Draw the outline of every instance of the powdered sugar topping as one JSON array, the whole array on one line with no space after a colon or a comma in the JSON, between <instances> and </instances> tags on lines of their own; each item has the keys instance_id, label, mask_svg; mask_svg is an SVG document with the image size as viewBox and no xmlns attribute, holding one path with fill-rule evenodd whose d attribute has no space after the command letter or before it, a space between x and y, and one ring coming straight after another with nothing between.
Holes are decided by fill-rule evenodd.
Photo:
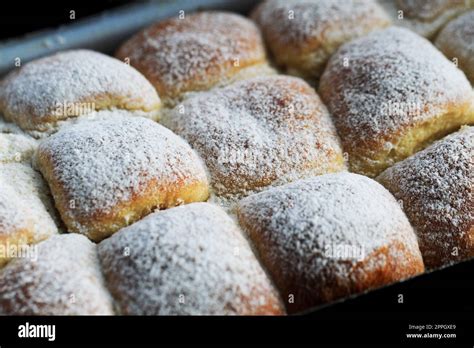
<instances>
[{"instance_id":1,"label":"powdered sugar topping","mask_svg":"<svg viewBox=\"0 0 474 348\"><path fill-rule=\"evenodd\" d=\"M368 141L378 141L383 143L392 136L405 129L441 114L452 104L468 102L472 96L472 88L463 73L459 70L425 39L403 28L393 27L356 40L342 46L331 59L321 80L322 96L333 116L338 129L344 131L343 143L351 144L351 147L361 146Z\"/></svg>"},{"instance_id":2,"label":"powdered sugar topping","mask_svg":"<svg viewBox=\"0 0 474 348\"><path fill-rule=\"evenodd\" d=\"M373 269L383 268L385 258L365 258L379 248L390 245L394 242L402 243L409 254L420 257L416 237L406 217L393 197L378 183L366 177L350 173L337 173L324 175L292 183L265 191L243 199L239 204L238 211L239 221L251 231L251 236L258 240L268 241L268 245L260 246L269 256L269 264L278 264L283 274L304 274L308 277L321 277L325 274L346 279L351 278L351 268L364 259L369 262L367 272ZM336 257L331 252L342 246L348 246L359 254ZM408 262L403 255L398 255L401 262Z\"/></svg>"},{"instance_id":3,"label":"powdered sugar topping","mask_svg":"<svg viewBox=\"0 0 474 348\"><path fill-rule=\"evenodd\" d=\"M118 56L123 58L128 57L132 65L136 67L152 81L161 96L175 97L189 88L196 90L208 89L223 79L228 78L232 71L257 63L262 63L265 59L264 48L257 28L252 22L245 18L235 14L219 12L203 12L198 14L188 15L181 19L172 19L158 23L146 29L124 44L118 52Z\"/></svg>"},{"instance_id":4,"label":"powdered sugar topping","mask_svg":"<svg viewBox=\"0 0 474 348\"><path fill-rule=\"evenodd\" d=\"M454 246L465 248L458 242L468 230L472 228L474 221L474 127L463 127L459 132L452 134L388 169L376 179L388 187L397 199L403 200L405 211L420 235L420 246L427 257L454 259L451 254ZM438 250L432 247L437 246Z\"/></svg>"},{"instance_id":5,"label":"powdered sugar topping","mask_svg":"<svg viewBox=\"0 0 474 348\"><path fill-rule=\"evenodd\" d=\"M75 209L69 210L68 214L77 214L88 216L99 210L109 212L117 203L129 200L133 195L140 195L150 181L157 180L165 187L178 182L186 182L207 181L206 174L201 161L187 143L167 129L150 120L139 117L116 117L107 119L88 120L66 128L43 141L38 148L39 161L50 157L51 173L64 189L65 199L74 202ZM39 168L44 172L46 168Z\"/></svg>"},{"instance_id":6,"label":"powdered sugar topping","mask_svg":"<svg viewBox=\"0 0 474 348\"><path fill-rule=\"evenodd\" d=\"M49 195L49 191L40 174L24 163L0 163L0 235L8 236L21 230L26 234L20 237L26 239L21 241L26 244L38 242L58 232L55 221L57 217L51 202Z\"/></svg>"},{"instance_id":7,"label":"powdered sugar topping","mask_svg":"<svg viewBox=\"0 0 474 348\"><path fill-rule=\"evenodd\" d=\"M54 122L50 119L64 119L70 116L76 116L89 113L97 109L115 107L148 111L156 109L159 105L159 99L154 89L148 81L134 69L124 63L113 58L97 52L86 50L72 50L55 54L26 64L19 70L13 72L3 80L0 91L0 105L6 118L17 123L24 129L35 129L42 128L42 123Z\"/></svg>"},{"instance_id":8,"label":"powdered sugar topping","mask_svg":"<svg viewBox=\"0 0 474 348\"><path fill-rule=\"evenodd\" d=\"M33 155L34 152L38 144L36 140L28 136L20 134L12 133L0 133L0 163L11 162L16 162L29 161Z\"/></svg>"},{"instance_id":9,"label":"powdered sugar topping","mask_svg":"<svg viewBox=\"0 0 474 348\"><path fill-rule=\"evenodd\" d=\"M450 40L459 41L458 45L460 49L464 48L467 52L466 53L466 57L468 52L472 54L474 53L474 11L471 11L463 15L448 23L438 38L439 39L443 37L446 41L448 36Z\"/></svg>"},{"instance_id":10,"label":"powdered sugar topping","mask_svg":"<svg viewBox=\"0 0 474 348\"><path fill-rule=\"evenodd\" d=\"M436 40L436 45L447 55L449 59L457 59L460 67L464 71L473 84L474 82L474 11L471 11L463 15L462 15L448 23L440 33Z\"/></svg>"},{"instance_id":11,"label":"powdered sugar topping","mask_svg":"<svg viewBox=\"0 0 474 348\"><path fill-rule=\"evenodd\" d=\"M219 195L242 195L272 184L280 184L303 177L344 169L339 141L326 109L312 89L301 79L284 76L274 76L256 78L236 83L223 89L216 89L207 93L201 93L187 99L162 119L164 124L188 140L204 159L211 173L215 192Z\"/></svg>"},{"instance_id":12,"label":"powdered sugar topping","mask_svg":"<svg viewBox=\"0 0 474 348\"><path fill-rule=\"evenodd\" d=\"M116 298L123 313L143 315L172 315L247 314L258 313L259 307L267 306L268 314L279 311L277 296L269 281L236 225L219 207L206 203L194 203L151 214L140 221L120 231L99 244L99 253L109 289ZM272 307L267 304L273 302Z\"/></svg>"},{"instance_id":13,"label":"powdered sugar topping","mask_svg":"<svg viewBox=\"0 0 474 348\"><path fill-rule=\"evenodd\" d=\"M112 299L103 285L103 281L98 262L96 246L84 236L73 234L55 236L39 244L37 250L37 260L29 258L14 259L4 269L0 270L0 313L4 315L10 314L19 315L104 315L113 314Z\"/></svg>"},{"instance_id":14,"label":"powdered sugar topping","mask_svg":"<svg viewBox=\"0 0 474 348\"><path fill-rule=\"evenodd\" d=\"M277 40L282 45L289 45L290 49L304 52L313 49L315 45L320 46L321 42L307 45L309 40L317 38L326 38L330 40L338 36L342 38L354 38L364 35L368 30L367 26L360 22L367 18L374 18L382 22L389 23L388 17L374 0L333 0L329 1L311 0L271 0L265 2L259 9L256 16L258 21L273 39ZM338 23L337 32L326 32L331 23ZM273 42L269 42L270 47Z\"/></svg>"}]
</instances>

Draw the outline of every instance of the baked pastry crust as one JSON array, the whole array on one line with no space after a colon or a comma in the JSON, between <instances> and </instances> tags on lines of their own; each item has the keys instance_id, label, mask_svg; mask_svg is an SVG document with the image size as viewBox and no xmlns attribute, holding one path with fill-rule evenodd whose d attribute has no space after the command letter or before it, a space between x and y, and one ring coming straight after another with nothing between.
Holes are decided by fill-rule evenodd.
<instances>
[{"instance_id":1,"label":"baked pastry crust","mask_svg":"<svg viewBox=\"0 0 474 348\"><path fill-rule=\"evenodd\" d=\"M318 81L330 56L344 43L378 29L389 26L391 21L375 0L333 0L329 1L311 0L267 0L257 7L252 16L259 25L275 61L287 73L303 77L313 83Z\"/></svg>"},{"instance_id":2,"label":"baked pastry crust","mask_svg":"<svg viewBox=\"0 0 474 348\"><path fill-rule=\"evenodd\" d=\"M208 196L208 180L202 162L186 142L167 129L148 119L137 117L115 117L91 121L85 121L63 129L45 140L39 145L35 160L37 166L49 184L57 208L69 231L83 233L94 241L98 241L110 235L119 229L137 220L158 208L166 208L184 203L206 200Z\"/></svg>"},{"instance_id":3,"label":"baked pastry crust","mask_svg":"<svg viewBox=\"0 0 474 348\"><path fill-rule=\"evenodd\" d=\"M463 73L458 69L425 39L406 29L393 27L377 32L343 45L331 59L321 79L319 91L322 98L332 115L344 149L348 153L350 167L352 171L374 177L388 167L425 147L433 141L457 129L462 125L474 122L473 90Z\"/></svg>"},{"instance_id":4,"label":"baked pastry crust","mask_svg":"<svg viewBox=\"0 0 474 348\"><path fill-rule=\"evenodd\" d=\"M327 110L313 89L305 82L298 78L280 75L255 78L235 83L229 86L189 97L169 113L163 116L164 124L178 134L184 137L205 161L210 171L214 193L222 197L240 197L272 185L282 184L299 178L346 170L340 142Z\"/></svg>"},{"instance_id":5,"label":"baked pastry crust","mask_svg":"<svg viewBox=\"0 0 474 348\"><path fill-rule=\"evenodd\" d=\"M37 243L50 237L58 232L57 223L58 223L49 193L48 187L39 173L35 171L26 163L8 162L0 163L0 267L16 256L25 247Z\"/></svg>"},{"instance_id":6,"label":"baked pastry crust","mask_svg":"<svg viewBox=\"0 0 474 348\"><path fill-rule=\"evenodd\" d=\"M404 27L431 40L435 38L440 29L452 19L466 11L470 8L474 8L474 4L472 1L460 0L378 0L392 19L395 25Z\"/></svg>"},{"instance_id":7,"label":"baked pastry crust","mask_svg":"<svg viewBox=\"0 0 474 348\"><path fill-rule=\"evenodd\" d=\"M0 132L0 163L21 162L27 162L31 160L33 154L37 147L38 143L35 139L26 135L15 133L4 133Z\"/></svg>"},{"instance_id":8,"label":"baked pastry crust","mask_svg":"<svg viewBox=\"0 0 474 348\"><path fill-rule=\"evenodd\" d=\"M205 90L237 80L266 73L274 73L267 64L265 50L259 30L251 21L239 15L225 12L202 12L179 18L173 18L154 24L134 36L122 45L117 52L116 56L121 60L129 59L130 64L142 72L155 87L165 104L172 105L187 92Z\"/></svg>"},{"instance_id":9,"label":"baked pastry crust","mask_svg":"<svg viewBox=\"0 0 474 348\"><path fill-rule=\"evenodd\" d=\"M456 59L460 69L463 70L470 82L474 85L474 10L473 10L451 21L445 26L437 37L435 43L438 48L451 60Z\"/></svg>"},{"instance_id":10,"label":"baked pastry crust","mask_svg":"<svg viewBox=\"0 0 474 348\"><path fill-rule=\"evenodd\" d=\"M402 203L404 210L417 233L425 264L429 268L436 268L469 258L474 257L474 131L474 127L464 127L459 131L450 135L383 172L377 179L381 183Z\"/></svg>"},{"instance_id":11,"label":"baked pastry crust","mask_svg":"<svg viewBox=\"0 0 474 348\"><path fill-rule=\"evenodd\" d=\"M238 208L238 220L248 233L256 248L261 260L278 287L290 314L407 278L423 272L424 266L414 231L395 199L378 183L366 177L350 173L335 173L298 181L247 197L240 202Z\"/></svg>"},{"instance_id":12,"label":"baked pastry crust","mask_svg":"<svg viewBox=\"0 0 474 348\"><path fill-rule=\"evenodd\" d=\"M0 315L113 315L113 309L112 298L105 288L97 254L97 247L84 236L73 234L55 235L49 239L38 244L28 257L20 258L11 261L7 266L0 270Z\"/></svg>"},{"instance_id":13,"label":"baked pastry crust","mask_svg":"<svg viewBox=\"0 0 474 348\"><path fill-rule=\"evenodd\" d=\"M219 207L206 203L194 203L151 214L140 221L118 232L110 238L99 243L99 255L108 287L115 298L122 314L143 315L258 315L284 314L284 308L275 289L261 267L247 242L235 222Z\"/></svg>"},{"instance_id":14,"label":"baked pastry crust","mask_svg":"<svg viewBox=\"0 0 474 348\"><path fill-rule=\"evenodd\" d=\"M39 59L26 64L18 70L11 72L0 84L0 109L6 120L14 122L24 130L37 137L52 134L65 121L70 120L82 115L90 114L98 110L115 108L122 109L155 119L160 105L160 100L152 85L135 69L113 58L100 53L88 50L70 50Z\"/></svg>"}]
</instances>

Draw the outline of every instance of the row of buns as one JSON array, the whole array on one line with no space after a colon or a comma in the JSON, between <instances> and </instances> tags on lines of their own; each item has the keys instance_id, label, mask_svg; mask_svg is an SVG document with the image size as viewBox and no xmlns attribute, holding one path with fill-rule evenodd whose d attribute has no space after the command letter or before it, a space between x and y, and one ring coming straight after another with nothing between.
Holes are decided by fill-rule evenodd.
<instances>
[{"instance_id":1,"label":"row of buns","mask_svg":"<svg viewBox=\"0 0 474 348\"><path fill-rule=\"evenodd\" d=\"M251 15L257 24L234 13L204 12L159 22L134 36L117 51L117 59L84 49L63 52L31 62L8 75L0 84L0 110L9 124L0 124L0 247L37 245L38 259L0 257L5 266L0 272L0 314L290 314L377 287L473 256L473 127L474 111L474 92L464 73L424 38L404 28L389 27L391 19L375 1L350 1L338 3L303 1L265 1ZM467 32L457 40L461 48L450 52L469 51L469 22L460 17L443 29ZM469 75L469 55L459 55L459 65ZM442 31L436 44L451 58L443 48ZM279 75L279 69L301 77ZM268 59L264 41L271 53Z\"/></svg>"}]
</instances>

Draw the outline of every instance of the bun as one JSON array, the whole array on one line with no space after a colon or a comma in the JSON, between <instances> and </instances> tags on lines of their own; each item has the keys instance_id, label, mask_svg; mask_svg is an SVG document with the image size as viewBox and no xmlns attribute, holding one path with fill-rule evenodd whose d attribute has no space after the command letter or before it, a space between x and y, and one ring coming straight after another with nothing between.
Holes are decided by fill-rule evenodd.
<instances>
[{"instance_id":1,"label":"bun","mask_svg":"<svg viewBox=\"0 0 474 348\"><path fill-rule=\"evenodd\" d=\"M429 268L441 267L474 256L474 198L473 194L474 180L474 127L464 127L458 132L448 136L385 171L377 178L396 198L402 202L404 210L415 229L417 233L425 264Z\"/></svg>"},{"instance_id":2,"label":"bun","mask_svg":"<svg viewBox=\"0 0 474 348\"><path fill-rule=\"evenodd\" d=\"M24 130L37 137L48 135L56 131L60 125L69 120L104 109L116 108L138 113L151 118L156 118L157 111L160 106L160 101L156 92L147 80L134 69L115 59L100 53L87 50L72 50L55 54L26 64L18 70L11 73L2 81L0 91L0 109L6 120L14 122Z\"/></svg>"},{"instance_id":3,"label":"bun","mask_svg":"<svg viewBox=\"0 0 474 348\"><path fill-rule=\"evenodd\" d=\"M19 162L30 161L33 154L37 147L38 143L35 139L25 135L12 133L4 133L0 132L0 163Z\"/></svg>"},{"instance_id":4,"label":"bun","mask_svg":"<svg viewBox=\"0 0 474 348\"><path fill-rule=\"evenodd\" d=\"M105 119L90 121L85 121L63 129L43 141L39 146L35 161L37 166L49 184L58 210L69 231L84 234L94 241L98 241L110 235L119 229L137 220L158 208L165 208L188 202L206 200L208 196L208 183L205 171L201 161L186 142L165 128L150 120L139 117L113 117Z\"/></svg>"},{"instance_id":5,"label":"bun","mask_svg":"<svg viewBox=\"0 0 474 348\"><path fill-rule=\"evenodd\" d=\"M246 315L283 314L284 310L277 294L233 220L220 208L207 203L194 203L149 215L144 219L122 230L99 244L99 253L108 287L115 298L122 314L141 315L227 315L231 314Z\"/></svg>"},{"instance_id":6,"label":"bun","mask_svg":"<svg viewBox=\"0 0 474 348\"><path fill-rule=\"evenodd\" d=\"M285 76L267 76L241 81L221 89L217 89L190 97L163 118L165 125L186 139L204 159L211 173L213 190L218 196L235 198L264 188L270 185L282 184L299 178L344 170L345 165L339 140L327 110L311 87L301 79Z\"/></svg>"},{"instance_id":7,"label":"bun","mask_svg":"<svg viewBox=\"0 0 474 348\"><path fill-rule=\"evenodd\" d=\"M129 59L131 64L144 74L154 86L167 105L174 105L186 92L207 90L219 85L224 85L236 80L264 73L273 73L267 64L264 48L260 34L257 28L251 21L240 15L222 12L202 12L196 14L186 15L183 19L173 18L154 24L131 38L117 51L117 57L122 60Z\"/></svg>"},{"instance_id":8,"label":"bun","mask_svg":"<svg viewBox=\"0 0 474 348\"><path fill-rule=\"evenodd\" d=\"M7 263L9 259L15 257L18 250L26 246L37 243L57 233L58 229L56 224L58 223L52 203L49 196L49 191L40 174L32 169L28 163L37 145L36 141L28 137L18 134L8 134L0 133L0 267Z\"/></svg>"},{"instance_id":9,"label":"bun","mask_svg":"<svg viewBox=\"0 0 474 348\"><path fill-rule=\"evenodd\" d=\"M97 250L95 245L89 241L83 236L71 234L54 236L38 244L36 248L31 249L28 257L20 258L11 261L7 266L0 270L0 315L109 315L113 314L112 300L104 286L101 272L98 266Z\"/></svg>"},{"instance_id":10,"label":"bun","mask_svg":"<svg viewBox=\"0 0 474 348\"><path fill-rule=\"evenodd\" d=\"M254 244L264 265L275 282L287 304L288 313L293 313L413 276L425 270L414 231L394 198L378 183L366 177L349 173L337 173L324 175L274 188L243 199L238 205L238 217L241 224L248 233Z\"/></svg>"},{"instance_id":11,"label":"bun","mask_svg":"<svg viewBox=\"0 0 474 348\"><path fill-rule=\"evenodd\" d=\"M449 22L439 34L436 40L436 45L448 58L452 60L456 58L460 69L464 71L467 77L474 86L474 11L471 11Z\"/></svg>"},{"instance_id":12,"label":"bun","mask_svg":"<svg viewBox=\"0 0 474 348\"><path fill-rule=\"evenodd\" d=\"M376 1L368 0L363 1L351 0L311 1L285 0L266 0L254 12L252 16L261 28L266 42L277 64L288 73L303 77L313 82L319 79L328 60L340 45L370 32L390 25L390 20Z\"/></svg>"},{"instance_id":13,"label":"bun","mask_svg":"<svg viewBox=\"0 0 474 348\"><path fill-rule=\"evenodd\" d=\"M436 139L474 121L473 90L463 73L459 70L425 39L405 29L392 27L353 41L341 47L331 59L322 77L319 90L322 99L326 104L333 117L345 151L349 154L350 169L355 172L374 177L388 167L418 151Z\"/></svg>"},{"instance_id":14,"label":"bun","mask_svg":"<svg viewBox=\"0 0 474 348\"><path fill-rule=\"evenodd\" d=\"M469 1L461 0L383 0L379 2L393 19L394 24L404 27L422 36L433 39L441 28L450 20L469 9L473 7Z\"/></svg>"}]
</instances>

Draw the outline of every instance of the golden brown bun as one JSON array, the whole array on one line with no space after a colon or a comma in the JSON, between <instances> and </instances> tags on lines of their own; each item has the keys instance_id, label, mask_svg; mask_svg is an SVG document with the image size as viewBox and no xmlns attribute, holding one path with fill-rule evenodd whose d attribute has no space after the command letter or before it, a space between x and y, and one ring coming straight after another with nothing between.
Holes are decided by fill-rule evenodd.
<instances>
[{"instance_id":1,"label":"golden brown bun","mask_svg":"<svg viewBox=\"0 0 474 348\"><path fill-rule=\"evenodd\" d=\"M434 38L441 28L450 20L461 14L469 9L474 7L474 2L467 0L378 0L392 19L394 24L398 26L402 26L430 39Z\"/></svg>"},{"instance_id":2,"label":"golden brown bun","mask_svg":"<svg viewBox=\"0 0 474 348\"><path fill-rule=\"evenodd\" d=\"M13 260L5 267L0 270L0 315L113 315L113 303L110 295L105 288L97 254L97 247L84 236L71 234L55 235L31 248L30 253L21 258Z\"/></svg>"},{"instance_id":3,"label":"golden brown bun","mask_svg":"<svg viewBox=\"0 0 474 348\"><path fill-rule=\"evenodd\" d=\"M257 75L263 72L269 73L270 69L267 64L264 48L260 34L256 26L249 20L237 14L221 12L204 12L190 15L186 15L184 19L172 18L155 24L139 33L123 44L116 54L118 58L124 60L129 59L131 65L143 73L154 86L165 103L174 104L185 92L207 90L217 85L222 85L234 80Z\"/></svg>"},{"instance_id":4,"label":"golden brown bun","mask_svg":"<svg viewBox=\"0 0 474 348\"><path fill-rule=\"evenodd\" d=\"M71 50L55 54L26 64L17 70L12 72L1 82L0 91L0 110L4 115L5 119L14 122L24 130L37 137L47 135L54 132L66 121L71 121L80 116L91 114L98 110L114 108L121 109L155 119L160 105L160 100L152 85L135 69L113 58L97 52L86 50Z\"/></svg>"},{"instance_id":5,"label":"golden brown bun","mask_svg":"<svg viewBox=\"0 0 474 348\"><path fill-rule=\"evenodd\" d=\"M390 20L378 4L372 0L333 0L329 1L267 0L262 3L254 12L252 16L261 28L266 42L270 49L277 64L288 73L303 77L313 82L317 82L329 58L337 49L340 45L370 32L390 25Z\"/></svg>"},{"instance_id":6,"label":"golden brown bun","mask_svg":"<svg viewBox=\"0 0 474 348\"><path fill-rule=\"evenodd\" d=\"M433 141L458 128L462 125L474 122L473 91L471 86L463 73L458 69L425 39L403 28L392 27L353 41L342 46L331 59L321 79L319 93L332 115L344 148L349 156L350 169L355 172L374 177L390 166L425 147Z\"/></svg>"},{"instance_id":7,"label":"golden brown bun","mask_svg":"<svg viewBox=\"0 0 474 348\"><path fill-rule=\"evenodd\" d=\"M208 182L202 162L186 142L167 129L150 120L138 117L114 118L86 121L64 128L41 143L36 156L36 164L49 184L58 210L69 231L83 233L94 241L98 241L110 235L119 229L141 218L156 209L166 208L184 203L206 200L208 196Z\"/></svg>"},{"instance_id":8,"label":"golden brown bun","mask_svg":"<svg viewBox=\"0 0 474 348\"><path fill-rule=\"evenodd\" d=\"M0 268L11 259L17 256L16 249L40 241L36 238L36 232L34 227L35 223L35 218L33 210L24 202L18 199L18 195L12 187L6 185L2 180L0 188Z\"/></svg>"},{"instance_id":9,"label":"golden brown bun","mask_svg":"<svg viewBox=\"0 0 474 348\"><path fill-rule=\"evenodd\" d=\"M378 183L366 177L349 173L335 173L298 181L244 198L237 207L239 221L251 238L264 265L280 290L289 313L293 313L404 279L423 272L424 266L414 231L395 199Z\"/></svg>"},{"instance_id":10,"label":"golden brown bun","mask_svg":"<svg viewBox=\"0 0 474 348\"><path fill-rule=\"evenodd\" d=\"M17 257L22 248L39 242L50 237L58 232L55 217L55 212L49 195L49 191L40 174L34 170L26 163L8 162L10 163L0 163L0 266L4 265L8 260ZM0 139L3 135L4 134L0 134Z\"/></svg>"},{"instance_id":11,"label":"golden brown bun","mask_svg":"<svg viewBox=\"0 0 474 348\"><path fill-rule=\"evenodd\" d=\"M165 125L186 139L206 162L211 174L214 192L221 197L243 196L271 185L283 184L299 178L346 170L340 142L327 110L313 89L304 81L298 78L280 75L255 78L237 82L224 88L198 94L187 99L162 118Z\"/></svg>"},{"instance_id":12,"label":"golden brown bun","mask_svg":"<svg viewBox=\"0 0 474 348\"><path fill-rule=\"evenodd\" d=\"M474 86L474 11L471 11L449 22L439 34L436 40L436 45L448 58L452 60L456 59L460 69L464 71L467 77Z\"/></svg>"},{"instance_id":13,"label":"golden brown bun","mask_svg":"<svg viewBox=\"0 0 474 348\"><path fill-rule=\"evenodd\" d=\"M444 138L422 151L386 170L377 178L395 197L403 203L403 208L417 233L425 264L429 268L439 267L465 259L474 257L474 197L473 193L474 183L474 127L463 127L460 131Z\"/></svg>"},{"instance_id":14,"label":"golden brown bun","mask_svg":"<svg viewBox=\"0 0 474 348\"><path fill-rule=\"evenodd\" d=\"M284 308L275 289L263 270L235 222L219 207L206 203L194 203L149 215L144 219L118 232L110 238L99 243L99 255L108 287L115 299L122 314L137 315L267 315L284 314Z\"/></svg>"}]
</instances>

